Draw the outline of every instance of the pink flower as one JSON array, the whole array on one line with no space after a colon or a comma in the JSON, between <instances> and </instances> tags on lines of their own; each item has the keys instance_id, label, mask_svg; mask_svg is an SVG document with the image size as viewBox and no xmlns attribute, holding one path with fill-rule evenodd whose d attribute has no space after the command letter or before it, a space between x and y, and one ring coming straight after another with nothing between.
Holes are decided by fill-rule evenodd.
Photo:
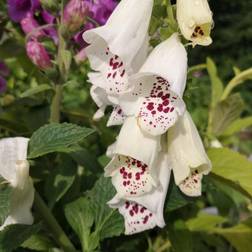
<instances>
[{"instance_id":1,"label":"pink flower","mask_svg":"<svg viewBox=\"0 0 252 252\"><path fill-rule=\"evenodd\" d=\"M52 67L52 64L48 53L43 45L36 40L30 40L26 45L26 51L28 56L34 64L38 66L40 69L44 70L48 69Z\"/></svg>"},{"instance_id":2,"label":"pink flower","mask_svg":"<svg viewBox=\"0 0 252 252\"><path fill-rule=\"evenodd\" d=\"M82 26L89 11L88 4L82 0L70 0L66 6L64 10L63 19L63 21L66 27L72 32L77 30Z\"/></svg>"}]
</instances>

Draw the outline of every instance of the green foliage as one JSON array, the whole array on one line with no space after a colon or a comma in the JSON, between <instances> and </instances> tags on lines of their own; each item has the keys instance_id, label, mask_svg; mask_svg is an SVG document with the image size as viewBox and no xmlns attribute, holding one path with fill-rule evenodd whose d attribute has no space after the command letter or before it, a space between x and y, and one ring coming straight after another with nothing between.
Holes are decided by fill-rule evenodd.
<instances>
[{"instance_id":1,"label":"green foliage","mask_svg":"<svg viewBox=\"0 0 252 252\"><path fill-rule=\"evenodd\" d=\"M121 234L123 230L123 222L122 218L117 211L108 207L107 202L109 200L115 195L115 191L109 179L101 177L97 182L92 190L88 192L86 197L82 197L72 203L68 204L65 209L65 214L68 221L78 236L81 241L82 245L83 251L93 251L99 246L99 242L106 238L110 238Z\"/></svg>"},{"instance_id":2,"label":"green foliage","mask_svg":"<svg viewBox=\"0 0 252 252\"><path fill-rule=\"evenodd\" d=\"M243 189L252 196L252 186L251 182L252 178L252 163L244 156L238 153L226 148L213 148L208 151L208 155L212 162L213 168L212 172L216 175L229 181L235 184Z\"/></svg>"},{"instance_id":3,"label":"green foliage","mask_svg":"<svg viewBox=\"0 0 252 252\"><path fill-rule=\"evenodd\" d=\"M39 157L49 153L56 152L63 152L67 153L76 151L80 149L78 143L83 139L94 132L94 130L78 126L73 124L65 123L61 124L53 123L44 126L37 130L32 136L29 143L29 158L31 159Z\"/></svg>"},{"instance_id":4,"label":"green foliage","mask_svg":"<svg viewBox=\"0 0 252 252\"><path fill-rule=\"evenodd\" d=\"M29 226L23 225L11 225L7 227L2 231L0 233L0 251L3 252L10 252L17 248L31 236L39 231L40 227L39 223L36 225Z\"/></svg>"},{"instance_id":5,"label":"green foliage","mask_svg":"<svg viewBox=\"0 0 252 252\"><path fill-rule=\"evenodd\" d=\"M9 213L10 209L10 204L11 204L10 200L12 192L12 188L9 185L7 181L5 181L0 175L0 226L3 224L5 220Z\"/></svg>"}]
</instances>

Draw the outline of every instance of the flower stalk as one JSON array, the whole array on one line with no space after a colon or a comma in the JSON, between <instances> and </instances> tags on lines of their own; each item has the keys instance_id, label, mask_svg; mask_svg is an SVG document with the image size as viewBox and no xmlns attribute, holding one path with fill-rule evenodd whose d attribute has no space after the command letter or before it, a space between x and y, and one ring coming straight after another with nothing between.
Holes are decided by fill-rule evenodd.
<instances>
[{"instance_id":1,"label":"flower stalk","mask_svg":"<svg viewBox=\"0 0 252 252\"><path fill-rule=\"evenodd\" d=\"M50 123L59 123L60 121L60 116L61 100L62 96L63 86L59 84L56 84L55 87L55 92L54 96L52 100L51 108Z\"/></svg>"},{"instance_id":2,"label":"flower stalk","mask_svg":"<svg viewBox=\"0 0 252 252\"><path fill-rule=\"evenodd\" d=\"M76 252L76 250L71 242L68 238L65 233L60 226L53 215L52 214L50 210L45 203L41 197L38 193L39 192L35 192L34 204L37 211L41 216L50 230L54 238L56 243L66 252Z\"/></svg>"}]
</instances>

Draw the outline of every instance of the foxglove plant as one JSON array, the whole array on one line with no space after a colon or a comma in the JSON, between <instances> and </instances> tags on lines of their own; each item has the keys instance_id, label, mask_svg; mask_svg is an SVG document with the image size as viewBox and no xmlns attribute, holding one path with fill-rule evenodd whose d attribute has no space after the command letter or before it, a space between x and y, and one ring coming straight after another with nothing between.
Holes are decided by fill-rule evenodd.
<instances>
[{"instance_id":1,"label":"foxglove plant","mask_svg":"<svg viewBox=\"0 0 252 252\"><path fill-rule=\"evenodd\" d=\"M22 224L31 225L33 222L33 217L31 213L31 208L33 203L34 197L34 189L32 180L29 176L29 164L27 160L27 153L28 143L29 139L20 137L15 138L8 138L0 140L0 158L1 162L0 169L0 176L4 178L9 184L13 189L10 201L10 209L9 216L5 220L3 224L0 228L1 231L7 226L13 224Z\"/></svg>"}]
</instances>

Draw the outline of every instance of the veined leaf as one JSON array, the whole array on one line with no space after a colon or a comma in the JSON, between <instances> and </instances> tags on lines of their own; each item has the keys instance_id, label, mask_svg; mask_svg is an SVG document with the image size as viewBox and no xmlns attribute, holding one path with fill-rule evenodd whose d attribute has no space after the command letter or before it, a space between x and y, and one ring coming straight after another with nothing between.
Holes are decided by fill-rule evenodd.
<instances>
[{"instance_id":1,"label":"veined leaf","mask_svg":"<svg viewBox=\"0 0 252 252\"><path fill-rule=\"evenodd\" d=\"M250 68L237 74L236 75L228 84L225 89L222 96L222 100L225 100L230 94L234 88L243 83L247 80L250 79L251 81L252 77L252 68Z\"/></svg>"},{"instance_id":2,"label":"veined leaf","mask_svg":"<svg viewBox=\"0 0 252 252\"><path fill-rule=\"evenodd\" d=\"M30 237L35 234L40 230L41 226L42 225L39 224L35 225L13 225L7 226L4 230L0 232L0 251L3 252L10 252L17 248Z\"/></svg>"},{"instance_id":3,"label":"veined leaf","mask_svg":"<svg viewBox=\"0 0 252 252\"><path fill-rule=\"evenodd\" d=\"M248 127L252 126L252 115L251 117L247 117L245 118L239 119L235 121L230 125L227 128L223 133L222 135L226 136L230 136Z\"/></svg>"},{"instance_id":4,"label":"veined leaf","mask_svg":"<svg viewBox=\"0 0 252 252\"><path fill-rule=\"evenodd\" d=\"M249 219L233 227L229 228L214 228L213 232L222 236L227 240L235 247L238 252L247 252L251 250L252 244L252 218Z\"/></svg>"},{"instance_id":5,"label":"veined leaf","mask_svg":"<svg viewBox=\"0 0 252 252\"><path fill-rule=\"evenodd\" d=\"M217 136L221 135L231 123L233 123L240 115L244 108L244 103L240 95L241 94L234 94L230 96L225 100L217 104L217 105L213 111L213 116L212 127L213 133Z\"/></svg>"},{"instance_id":6,"label":"veined leaf","mask_svg":"<svg viewBox=\"0 0 252 252\"><path fill-rule=\"evenodd\" d=\"M213 109L220 100L223 92L223 84L221 80L218 75L217 68L215 64L211 58L207 58L207 70L210 77L212 88L212 92L211 105Z\"/></svg>"},{"instance_id":7,"label":"veined leaf","mask_svg":"<svg viewBox=\"0 0 252 252\"><path fill-rule=\"evenodd\" d=\"M49 91L53 91L53 89L50 85L46 84L41 84L43 85L40 85L36 87L30 89L26 91L20 95L20 98L24 98L28 97L41 93L51 90Z\"/></svg>"},{"instance_id":8,"label":"veined leaf","mask_svg":"<svg viewBox=\"0 0 252 252\"><path fill-rule=\"evenodd\" d=\"M0 178L0 226L3 224L9 213L10 209L10 198L12 193L12 189L9 185L7 181L5 181L1 176Z\"/></svg>"},{"instance_id":9,"label":"veined leaf","mask_svg":"<svg viewBox=\"0 0 252 252\"><path fill-rule=\"evenodd\" d=\"M211 159L213 166L212 173L226 180L231 182L240 187L252 196L252 162L248 160L245 156L226 148L213 148L208 151L209 158Z\"/></svg>"},{"instance_id":10,"label":"veined leaf","mask_svg":"<svg viewBox=\"0 0 252 252\"><path fill-rule=\"evenodd\" d=\"M226 220L224 217L216 215L211 215L203 213L200 213L198 216L192 219L189 219L186 223L187 226L190 231L197 232L207 231L208 232L210 231L218 225L219 225L225 222Z\"/></svg>"},{"instance_id":11,"label":"veined leaf","mask_svg":"<svg viewBox=\"0 0 252 252\"><path fill-rule=\"evenodd\" d=\"M22 244L22 247L25 248L37 251L48 251L55 246L51 240L46 236L41 234L34 234L27 240Z\"/></svg>"},{"instance_id":12,"label":"veined leaf","mask_svg":"<svg viewBox=\"0 0 252 252\"><path fill-rule=\"evenodd\" d=\"M49 207L52 208L53 207L55 203L59 201L69 189L73 183L76 175L77 169L76 165L72 160L71 158L67 157L64 156L59 164L50 174L50 175L46 181L45 186L45 195L47 196L48 202Z\"/></svg>"},{"instance_id":13,"label":"veined leaf","mask_svg":"<svg viewBox=\"0 0 252 252\"><path fill-rule=\"evenodd\" d=\"M111 181L107 178L101 177L96 183L93 189L89 192L85 198L83 197L79 199L72 203L68 204L65 209L65 213L67 220L81 240L83 251L93 251L99 246L99 242L106 238L120 235L123 230L123 219L117 210L109 208L107 201L111 199L115 195L115 190L112 185ZM93 230L91 230L91 226Z\"/></svg>"},{"instance_id":14,"label":"veined leaf","mask_svg":"<svg viewBox=\"0 0 252 252\"><path fill-rule=\"evenodd\" d=\"M57 123L53 123L44 126L38 129L32 136L29 143L29 153L28 157L31 159L35 158L54 152L63 152L67 153L72 152L79 150L78 143L86 137L94 132L95 130L68 123L59 124Z\"/></svg>"}]
</instances>

